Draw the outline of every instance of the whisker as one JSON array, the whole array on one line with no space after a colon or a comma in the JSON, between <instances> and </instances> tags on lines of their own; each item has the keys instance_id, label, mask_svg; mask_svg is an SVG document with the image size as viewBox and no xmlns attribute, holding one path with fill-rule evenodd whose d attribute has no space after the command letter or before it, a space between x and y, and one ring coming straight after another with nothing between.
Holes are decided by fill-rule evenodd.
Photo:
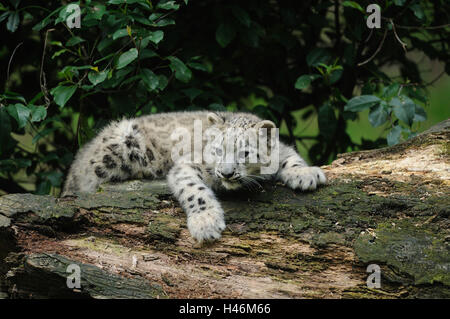
<instances>
[{"instance_id":1,"label":"whisker","mask_svg":"<svg viewBox=\"0 0 450 319\"><path fill-rule=\"evenodd\" d=\"M262 180L266 180L269 178L264 176L258 175L248 175L246 176Z\"/></svg>"},{"instance_id":2,"label":"whisker","mask_svg":"<svg viewBox=\"0 0 450 319\"><path fill-rule=\"evenodd\" d=\"M239 181L241 181L243 185L247 187L249 190L254 191L258 191L258 190L263 188L257 181L252 178L248 176L243 176L239 178Z\"/></svg>"}]
</instances>

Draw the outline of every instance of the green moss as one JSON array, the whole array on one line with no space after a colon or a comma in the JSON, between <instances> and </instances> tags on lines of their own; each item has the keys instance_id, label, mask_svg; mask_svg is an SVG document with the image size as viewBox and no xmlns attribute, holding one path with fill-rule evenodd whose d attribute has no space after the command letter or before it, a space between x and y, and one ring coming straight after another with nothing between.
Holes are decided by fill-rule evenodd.
<instances>
[{"instance_id":1,"label":"green moss","mask_svg":"<svg viewBox=\"0 0 450 319\"><path fill-rule=\"evenodd\" d=\"M220 253L224 253L228 254L232 256L245 256L249 255L249 252L245 250L239 248L225 247L223 248L219 248L215 250L216 252Z\"/></svg>"},{"instance_id":2,"label":"green moss","mask_svg":"<svg viewBox=\"0 0 450 319\"><path fill-rule=\"evenodd\" d=\"M97 209L91 210L91 216L97 225L103 225L121 223L127 223L143 225L147 224L149 218L144 216L145 210L143 209L119 209L111 207L102 207Z\"/></svg>"},{"instance_id":3,"label":"green moss","mask_svg":"<svg viewBox=\"0 0 450 319\"><path fill-rule=\"evenodd\" d=\"M390 279L402 283L410 283L411 277L415 285L426 284L441 283L450 286L450 255L444 235L435 232L426 227L417 226L405 221L399 221L395 224L389 223L380 224L373 234L364 233L355 242L354 248L359 260L365 263L383 263L390 267L395 269L396 276Z\"/></svg>"},{"instance_id":4,"label":"green moss","mask_svg":"<svg viewBox=\"0 0 450 319\"><path fill-rule=\"evenodd\" d=\"M174 243L177 239L181 230L179 225L176 220L173 219L173 217L165 215L159 215L148 224L147 231L148 238L151 240L156 240L169 243Z\"/></svg>"},{"instance_id":5,"label":"green moss","mask_svg":"<svg viewBox=\"0 0 450 319\"><path fill-rule=\"evenodd\" d=\"M27 275L31 276L36 281L36 285L40 284L47 288L49 284L53 284L52 289L42 290L54 297L70 296L70 294L79 296L85 295L96 298L165 298L165 294L160 284L152 283L142 278L127 278L114 274L109 273L93 265L79 263L56 254L32 254L26 258ZM80 268L81 278L81 284L80 293L73 292L64 285L55 285L55 282L65 282L68 276L67 269L70 264L77 264Z\"/></svg>"},{"instance_id":6,"label":"green moss","mask_svg":"<svg viewBox=\"0 0 450 319\"><path fill-rule=\"evenodd\" d=\"M20 220L40 225L38 230L66 221L76 227L78 218L85 216L89 222L88 226L108 227L112 224L122 223L146 226L146 234L139 239L150 240L153 247L170 256L182 255L203 262L221 262L229 256L253 260L268 266L259 275L272 277L277 280L298 281L301 273L322 272L334 262L321 257L324 251L330 252L337 246L354 247L361 263L378 262L382 266L383 282L382 290L386 291L388 282L408 285L411 296L416 296L427 287L442 287L437 290L429 289L428 295L442 295L449 285L448 269L448 222L450 202L450 189L441 186L437 194L419 179L407 183L371 178L356 180L350 179L336 180L314 192L296 192L273 184L267 193L249 194L242 193L237 196L221 197L228 229L223 233L225 237L240 238L230 244L227 240L199 248L176 245L181 228L185 227L185 215L171 209L170 194L163 184L156 184L156 192L152 188L153 182L132 182L126 186L114 185L105 187L101 193L79 198L59 201L51 197L30 195L23 197L8 195L0 198L0 206L9 208L1 213L11 219L11 223ZM291 242L298 240L317 248L317 256L292 252L281 246L286 240ZM344 293L345 297L363 297L384 298L383 293L358 289ZM374 185L385 185L392 195L387 192L385 197L366 193ZM98 244L103 240L95 239L98 243L86 241L85 245L91 250L99 249ZM275 237L285 239L272 241L261 239ZM75 215L79 207L88 211ZM374 241L371 236L373 229L377 237ZM411 287L417 288L418 292L413 294ZM400 291L394 289L392 297ZM126 187L125 191L114 187ZM211 250L220 254L211 254Z\"/></svg>"},{"instance_id":7,"label":"green moss","mask_svg":"<svg viewBox=\"0 0 450 319\"><path fill-rule=\"evenodd\" d=\"M449 141L445 141L447 142L443 143L442 150L442 154L448 157L450 156L450 143Z\"/></svg>"},{"instance_id":8,"label":"green moss","mask_svg":"<svg viewBox=\"0 0 450 319\"><path fill-rule=\"evenodd\" d=\"M299 269L295 265L291 265L287 263L278 262L272 261L269 261L265 262L265 264L268 268L280 270L288 272L295 272Z\"/></svg>"},{"instance_id":9,"label":"green moss","mask_svg":"<svg viewBox=\"0 0 450 319\"><path fill-rule=\"evenodd\" d=\"M343 298L354 299L390 299L397 298L401 297L401 294L391 293L378 289L370 289L364 286L359 286L353 288L347 289L343 291Z\"/></svg>"},{"instance_id":10,"label":"green moss","mask_svg":"<svg viewBox=\"0 0 450 319\"><path fill-rule=\"evenodd\" d=\"M311 245L313 246L320 247L320 248L328 246L330 244L344 244L345 242L345 236L342 234L334 232L328 232L326 233L315 234L311 241Z\"/></svg>"}]
</instances>

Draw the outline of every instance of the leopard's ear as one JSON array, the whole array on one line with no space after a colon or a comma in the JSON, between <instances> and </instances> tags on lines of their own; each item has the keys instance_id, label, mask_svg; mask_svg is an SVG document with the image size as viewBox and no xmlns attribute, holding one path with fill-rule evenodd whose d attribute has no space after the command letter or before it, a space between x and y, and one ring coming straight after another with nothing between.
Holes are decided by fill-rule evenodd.
<instances>
[{"instance_id":1,"label":"leopard's ear","mask_svg":"<svg viewBox=\"0 0 450 319\"><path fill-rule=\"evenodd\" d=\"M208 113L207 118L209 124L213 125L218 124L222 124L224 123L224 119L216 113L210 112L212 113Z\"/></svg>"},{"instance_id":2,"label":"leopard's ear","mask_svg":"<svg viewBox=\"0 0 450 319\"><path fill-rule=\"evenodd\" d=\"M269 131L273 128L276 128L276 124L271 121L267 120L263 120L255 124L255 126L254 126L256 129L265 128Z\"/></svg>"},{"instance_id":3,"label":"leopard's ear","mask_svg":"<svg viewBox=\"0 0 450 319\"><path fill-rule=\"evenodd\" d=\"M254 127L256 130L258 135L262 137L262 136L266 136L268 138L267 142L269 143L270 139L271 141L272 133L272 129L277 127L276 126L274 122L268 120L264 120L255 124Z\"/></svg>"}]
</instances>

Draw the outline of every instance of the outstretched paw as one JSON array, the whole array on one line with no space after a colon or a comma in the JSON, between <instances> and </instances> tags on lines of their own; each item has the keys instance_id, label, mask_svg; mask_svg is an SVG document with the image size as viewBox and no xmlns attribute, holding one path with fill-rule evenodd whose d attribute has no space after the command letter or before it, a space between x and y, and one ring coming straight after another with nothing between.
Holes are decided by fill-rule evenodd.
<instances>
[{"instance_id":1,"label":"outstretched paw","mask_svg":"<svg viewBox=\"0 0 450 319\"><path fill-rule=\"evenodd\" d=\"M225 229L225 223L223 215L223 212L221 208L213 208L200 212L191 214L188 219L187 224L189 230L193 238L195 238L200 244L204 241L210 241L219 239L223 230Z\"/></svg>"},{"instance_id":2,"label":"outstretched paw","mask_svg":"<svg viewBox=\"0 0 450 319\"><path fill-rule=\"evenodd\" d=\"M282 172L281 177L282 181L289 187L292 189L307 190L312 190L316 189L318 185L325 184L327 180L325 175L323 171L318 167L293 167L286 169Z\"/></svg>"}]
</instances>

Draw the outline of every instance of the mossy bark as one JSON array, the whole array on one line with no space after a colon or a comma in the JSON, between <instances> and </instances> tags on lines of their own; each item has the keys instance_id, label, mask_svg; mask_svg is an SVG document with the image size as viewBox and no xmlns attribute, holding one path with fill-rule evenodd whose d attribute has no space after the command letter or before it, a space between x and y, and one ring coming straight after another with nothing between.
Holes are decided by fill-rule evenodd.
<instances>
[{"instance_id":1,"label":"mossy bark","mask_svg":"<svg viewBox=\"0 0 450 319\"><path fill-rule=\"evenodd\" d=\"M241 298L379 298L450 297L450 230L449 223L450 201L450 120L411 140L391 148L344 154L324 169L330 179L330 183L314 192L294 192L278 184L266 185L264 192L223 194L219 195L226 213L227 228L219 242L198 246L187 232L184 214L173 199L163 181L130 181L122 184L104 185L97 194L64 199L28 194L11 194L0 197L0 289L2 297L133 298L184 298L188 297ZM367 288L368 264L378 264L381 268L381 287L376 289ZM67 266L74 263L80 266L81 288L67 288Z\"/></svg>"}]
</instances>

